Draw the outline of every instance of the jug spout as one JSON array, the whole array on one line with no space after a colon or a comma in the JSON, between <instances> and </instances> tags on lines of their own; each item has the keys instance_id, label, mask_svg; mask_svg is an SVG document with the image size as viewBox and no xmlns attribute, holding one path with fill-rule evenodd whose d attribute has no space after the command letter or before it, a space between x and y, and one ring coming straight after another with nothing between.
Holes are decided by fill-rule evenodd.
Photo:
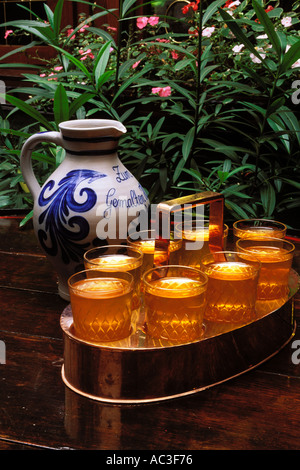
<instances>
[{"instance_id":1,"label":"jug spout","mask_svg":"<svg viewBox=\"0 0 300 470\"><path fill-rule=\"evenodd\" d=\"M119 137L127 131L124 125L120 122L116 120L102 119L84 119L80 120L74 120L62 122L58 125L64 137L90 139L104 137Z\"/></svg>"}]
</instances>

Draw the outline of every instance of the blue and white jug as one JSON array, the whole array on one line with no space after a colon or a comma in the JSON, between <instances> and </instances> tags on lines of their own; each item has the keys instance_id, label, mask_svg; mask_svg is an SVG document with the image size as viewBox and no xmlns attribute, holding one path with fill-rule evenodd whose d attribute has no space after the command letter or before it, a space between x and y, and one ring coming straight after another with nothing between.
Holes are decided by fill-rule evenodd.
<instances>
[{"instance_id":1,"label":"blue and white jug","mask_svg":"<svg viewBox=\"0 0 300 470\"><path fill-rule=\"evenodd\" d=\"M69 300L67 280L75 272L83 268L83 253L92 247L108 244L125 243L130 222L138 217L140 213L148 209L148 198L140 184L121 162L117 153L119 137L127 130L120 122L112 120L87 119L62 122L59 126L60 132L47 132L34 134L24 143L21 154L21 170L25 181L34 199L33 218L34 230L40 245L52 264L58 276L58 292L63 299ZM33 150L40 142L52 142L64 148L66 152L64 160L48 179L41 188L33 172L31 156Z\"/></svg>"}]
</instances>

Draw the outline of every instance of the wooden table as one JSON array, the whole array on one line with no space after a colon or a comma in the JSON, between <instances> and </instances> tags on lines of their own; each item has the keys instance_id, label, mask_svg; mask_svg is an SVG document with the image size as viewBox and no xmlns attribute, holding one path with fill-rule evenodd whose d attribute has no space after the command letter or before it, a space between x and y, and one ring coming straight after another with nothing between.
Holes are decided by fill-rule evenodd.
<instances>
[{"instance_id":1,"label":"wooden table","mask_svg":"<svg viewBox=\"0 0 300 470\"><path fill-rule=\"evenodd\" d=\"M173 450L178 453L200 450L264 450L299 450L300 443L300 331L298 326L294 339L274 357L255 369L219 385L188 397L144 405L108 405L85 398L69 390L61 380L61 368L63 361L63 340L60 325L60 316L67 303L58 296L55 273L39 249L30 224L20 230L19 226L20 218L13 216L0 217L0 340L6 351L5 363L0 364L0 450L54 449L96 449L134 452L141 449L163 454ZM295 301L296 319L300 314L300 295L296 294ZM293 238L294 242L300 247L300 239ZM299 266L299 251L294 262Z\"/></svg>"}]
</instances>

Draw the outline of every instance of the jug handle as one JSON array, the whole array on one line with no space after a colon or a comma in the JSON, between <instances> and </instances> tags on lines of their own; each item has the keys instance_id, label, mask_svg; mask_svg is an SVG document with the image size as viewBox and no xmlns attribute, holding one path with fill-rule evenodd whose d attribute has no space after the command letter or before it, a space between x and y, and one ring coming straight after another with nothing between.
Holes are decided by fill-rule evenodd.
<instances>
[{"instance_id":1,"label":"jug handle","mask_svg":"<svg viewBox=\"0 0 300 470\"><path fill-rule=\"evenodd\" d=\"M34 174L32 166L32 160L31 158L33 150L39 143L44 142L51 142L61 146L63 146L62 137L60 132L54 131L45 131L47 132L36 133L29 137L23 145L21 152L20 163L21 171L25 182L34 199L38 198L41 189L39 184Z\"/></svg>"}]
</instances>

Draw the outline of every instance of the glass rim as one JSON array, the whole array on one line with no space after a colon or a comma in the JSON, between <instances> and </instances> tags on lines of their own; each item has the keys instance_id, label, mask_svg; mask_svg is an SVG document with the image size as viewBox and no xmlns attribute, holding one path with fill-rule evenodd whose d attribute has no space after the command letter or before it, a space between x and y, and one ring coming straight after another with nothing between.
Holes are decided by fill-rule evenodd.
<instances>
[{"instance_id":1,"label":"glass rim","mask_svg":"<svg viewBox=\"0 0 300 470\"><path fill-rule=\"evenodd\" d=\"M132 250L138 254L139 256L136 258L142 260L143 256L143 252L137 247L129 245L108 245L104 246L101 246L92 248L88 250L84 253L83 258L86 262L93 263L93 259L88 259L87 257L88 253L95 252L102 249L104 250L108 250L112 248L123 249L128 249ZM97 260L97 257L93 258Z\"/></svg>"},{"instance_id":2,"label":"glass rim","mask_svg":"<svg viewBox=\"0 0 300 470\"><path fill-rule=\"evenodd\" d=\"M89 272L94 274L98 272L102 275L101 276L83 277L81 278L86 280L93 279L100 279L104 277L114 278L117 279L117 276L121 275L121 277L128 277L128 281L129 283L128 288L128 292L132 290L134 285L134 278L132 274L126 271L122 271L118 272L114 271L103 271L95 269L86 269L82 270L72 274L68 279L67 283L69 288L73 290L74 291L85 292L89 292L89 290L87 289L78 289L71 284L72 281L75 277L80 276L84 276L85 273ZM105 290L99 289L99 293L100 292L108 292Z\"/></svg>"},{"instance_id":3,"label":"glass rim","mask_svg":"<svg viewBox=\"0 0 300 470\"><path fill-rule=\"evenodd\" d=\"M127 242L129 247L136 247L143 253L141 254L154 254L155 251L160 252L164 250L155 250L155 245L156 237L152 238L148 237L149 238L144 238L130 239L130 236L127 237ZM169 248L170 252L174 252L178 251L181 247L182 239L177 238L173 239L169 239ZM142 245L142 242L154 242L148 247L149 249L150 250L141 248L139 249L138 247ZM141 233L143 232L138 232Z\"/></svg>"},{"instance_id":4,"label":"glass rim","mask_svg":"<svg viewBox=\"0 0 300 470\"><path fill-rule=\"evenodd\" d=\"M239 244L243 243L242 244L251 242L256 244L262 244L265 242L277 242L281 244L287 244L290 248L289 250L285 250L286 254L292 253L295 249L295 245L293 243L286 239L277 238L273 237L265 237L260 239L256 238L242 238L238 240L237 239L236 245L244 252L248 251ZM251 249L250 252L252 253Z\"/></svg>"},{"instance_id":5,"label":"glass rim","mask_svg":"<svg viewBox=\"0 0 300 470\"><path fill-rule=\"evenodd\" d=\"M143 283L151 288L154 286L151 286L151 282L147 281L146 277L151 274L151 273L161 269L172 268L185 269L196 273L202 276L201 285L196 287L201 287L201 288L208 284L208 276L204 272L197 268L191 266L181 265L166 265L162 266L158 266L153 268L148 269L143 275L142 278ZM155 286L155 289L162 291L168 291L171 290L165 287ZM188 288L188 290L194 290L195 288L190 287L192 288ZM166 277L168 276L163 276Z\"/></svg>"},{"instance_id":6,"label":"glass rim","mask_svg":"<svg viewBox=\"0 0 300 470\"><path fill-rule=\"evenodd\" d=\"M204 256L200 259L200 267L201 265L205 268L210 265L216 262L225 262L223 263L231 262L226 259L224 260L226 261L216 261L214 258L214 254L227 254L240 256L240 252L236 251L226 250L223 251L219 250L220 251L212 252ZM261 265L261 261L253 255L249 261L251 261L251 267L253 267L253 262L257 264L258 265L258 269L260 269ZM211 259L211 262L206 264L202 263L204 262L202 261L206 259ZM239 260L235 261L238 262L238 261Z\"/></svg>"},{"instance_id":7,"label":"glass rim","mask_svg":"<svg viewBox=\"0 0 300 470\"><path fill-rule=\"evenodd\" d=\"M175 226L175 230L178 226L182 226L186 224L188 225L197 221L196 219L194 220L189 220L185 222L178 222ZM206 229L205 230L209 228L209 222L205 223L208 225L204 225L200 228ZM223 228L226 227L226 229L229 229L228 225L224 223L223 224Z\"/></svg>"},{"instance_id":8,"label":"glass rim","mask_svg":"<svg viewBox=\"0 0 300 470\"><path fill-rule=\"evenodd\" d=\"M238 229L242 231L243 230L242 226L241 228L236 225L240 223L245 223L249 222L251 225L251 222L259 222L266 223L274 225L277 225L282 231L287 229L287 227L283 222L277 221L271 219L257 218L251 218L247 219L239 219L239 220L234 222L233 224L233 228L236 229ZM247 230L246 227L244 230Z\"/></svg>"}]
</instances>

